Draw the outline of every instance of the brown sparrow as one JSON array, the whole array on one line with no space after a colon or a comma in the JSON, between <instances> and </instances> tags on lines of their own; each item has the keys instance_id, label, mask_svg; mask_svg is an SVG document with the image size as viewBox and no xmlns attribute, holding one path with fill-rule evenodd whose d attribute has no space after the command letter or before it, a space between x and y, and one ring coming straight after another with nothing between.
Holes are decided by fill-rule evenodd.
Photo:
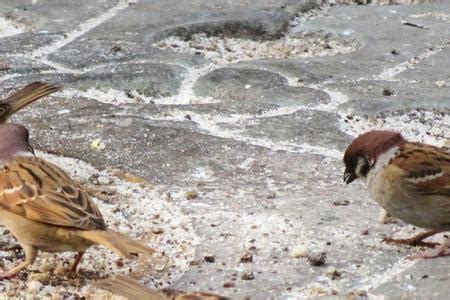
<instances>
[{"instance_id":1,"label":"brown sparrow","mask_svg":"<svg viewBox=\"0 0 450 300\"><path fill-rule=\"evenodd\" d=\"M124 296L130 299L137 300L209 300L227 300L229 298L205 292L183 292L178 290L166 289L155 290L149 288L137 281L128 277L118 275L114 278L109 278L101 281L93 282L97 287L111 292L118 295Z\"/></svg>"},{"instance_id":2,"label":"brown sparrow","mask_svg":"<svg viewBox=\"0 0 450 300\"><path fill-rule=\"evenodd\" d=\"M388 131L370 131L359 136L350 144L345 152L344 159L345 166L344 181L348 184L359 178L365 182L372 196L389 214L402 220L407 223L430 230L408 239L385 239L386 242L401 244L417 245L435 247L437 243L427 243L422 240L438 233L450 230L450 149L420 143L408 142L399 133ZM408 258L432 258L440 256L450 255L447 250L450 245L450 240L447 241L434 251L420 254Z\"/></svg>"},{"instance_id":3,"label":"brown sparrow","mask_svg":"<svg viewBox=\"0 0 450 300\"><path fill-rule=\"evenodd\" d=\"M26 257L25 261L8 271L0 274L0 278L10 278L35 261L39 250L50 252L59 252L74 251L78 253L74 263L72 264L71 271L75 271L85 251L94 244L100 244L114 251L123 258L132 258L139 253L154 253L153 249L124 235L112 231L108 229L99 210L85 190L79 186L60 168L40 158L34 156L32 147L28 144L28 129L18 124L6 123L0 125L0 181L0 220L16 238L23 249Z\"/></svg>"},{"instance_id":4,"label":"brown sparrow","mask_svg":"<svg viewBox=\"0 0 450 300\"><path fill-rule=\"evenodd\" d=\"M5 122L11 115L29 104L45 96L58 91L60 87L50 85L45 83L39 82L34 82L21 89L12 95L3 100L0 100L0 124Z\"/></svg>"}]
</instances>

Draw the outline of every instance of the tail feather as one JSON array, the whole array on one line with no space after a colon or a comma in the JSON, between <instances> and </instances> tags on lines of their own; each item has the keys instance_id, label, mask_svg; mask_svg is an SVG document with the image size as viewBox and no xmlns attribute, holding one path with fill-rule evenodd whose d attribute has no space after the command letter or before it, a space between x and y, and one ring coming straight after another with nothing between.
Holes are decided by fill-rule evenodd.
<instances>
[{"instance_id":1,"label":"tail feather","mask_svg":"<svg viewBox=\"0 0 450 300\"><path fill-rule=\"evenodd\" d=\"M229 298L214 294L205 292L187 292L171 289L161 289L157 290L151 289L134 279L119 275L114 278L110 278L100 281L93 282L95 286L102 289L107 290L115 294L120 295L135 300L228 300Z\"/></svg>"},{"instance_id":2,"label":"tail feather","mask_svg":"<svg viewBox=\"0 0 450 300\"><path fill-rule=\"evenodd\" d=\"M40 82L34 82L29 84L1 102L3 105L7 106L7 109L3 109L1 118L4 120L17 111L31 103L45 96L60 90L60 87L50 85L46 83Z\"/></svg>"},{"instance_id":3,"label":"tail feather","mask_svg":"<svg viewBox=\"0 0 450 300\"><path fill-rule=\"evenodd\" d=\"M97 287L106 290L114 294L119 295L135 300L166 300L167 298L157 290L153 290L149 288L141 283L133 279L123 276L119 275L114 278L108 278L104 280L92 282Z\"/></svg>"},{"instance_id":4,"label":"tail feather","mask_svg":"<svg viewBox=\"0 0 450 300\"><path fill-rule=\"evenodd\" d=\"M109 230L98 230L94 231L80 231L78 234L86 239L98 244L102 245L114 251L120 256L124 258L131 259L135 258L139 254L152 254L156 252L155 250L149 247L138 241L136 241L125 235Z\"/></svg>"}]
</instances>

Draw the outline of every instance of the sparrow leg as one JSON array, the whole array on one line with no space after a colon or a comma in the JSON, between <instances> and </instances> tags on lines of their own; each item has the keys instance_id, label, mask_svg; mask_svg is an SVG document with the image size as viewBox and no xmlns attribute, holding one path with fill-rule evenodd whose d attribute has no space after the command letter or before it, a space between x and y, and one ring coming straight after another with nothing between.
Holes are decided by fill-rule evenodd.
<instances>
[{"instance_id":1,"label":"sparrow leg","mask_svg":"<svg viewBox=\"0 0 450 300\"><path fill-rule=\"evenodd\" d=\"M84 254L84 252L78 252L74 261L71 266L69 270L71 272L76 272L77 268L77 267L82 259L82 257Z\"/></svg>"},{"instance_id":2,"label":"sparrow leg","mask_svg":"<svg viewBox=\"0 0 450 300\"><path fill-rule=\"evenodd\" d=\"M409 259L427 259L439 257L449 256L450 252L447 251L450 245L450 240L447 240L446 242L441 245L438 249L430 251L427 251L419 254L407 256L406 258Z\"/></svg>"},{"instance_id":3,"label":"sparrow leg","mask_svg":"<svg viewBox=\"0 0 450 300\"><path fill-rule=\"evenodd\" d=\"M0 273L0 279L7 279L11 278L15 276L23 269L32 264L35 260L37 256L38 252L37 248L34 247L30 245L22 245L24 251L26 256L25 261L22 262L15 267L6 272L4 272Z\"/></svg>"},{"instance_id":4,"label":"sparrow leg","mask_svg":"<svg viewBox=\"0 0 450 300\"><path fill-rule=\"evenodd\" d=\"M440 245L439 243L428 242L424 242L423 240L429 237L439 233L443 231L436 230L432 230L430 231L421 233L414 236L410 238L404 239L400 239L386 238L382 241L391 244L404 244L414 246L421 246L433 248Z\"/></svg>"}]
</instances>

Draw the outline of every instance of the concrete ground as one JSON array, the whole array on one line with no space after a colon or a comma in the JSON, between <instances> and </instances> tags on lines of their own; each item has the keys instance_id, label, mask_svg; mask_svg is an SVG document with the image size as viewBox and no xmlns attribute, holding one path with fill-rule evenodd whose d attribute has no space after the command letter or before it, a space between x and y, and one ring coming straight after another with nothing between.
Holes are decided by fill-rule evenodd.
<instances>
[{"instance_id":1,"label":"concrete ground","mask_svg":"<svg viewBox=\"0 0 450 300\"><path fill-rule=\"evenodd\" d=\"M450 143L450 8L449 1L420 1L416 4L386 5L384 0L372 5L347 5L328 0L326 6L299 0L208 1L204 0L106 0L52 1L0 0L0 94L4 96L21 86L36 80L60 84L64 90L27 108L12 119L29 127L33 146L46 158L61 166L91 190L110 227L148 241L163 256L155 261L122 262L105 248L91 248L77 276L67 276L63 269L74 254L42 254L38 261L18 278L0 285L0 292L9 296L32 294L40 297L69 298L105 296L88 282L118 273L135 277L150 287L168 287L186 290L208 290L237 299L293 299L309 297L444 298L450 291L450 258L408 261L404 256L424 249L385 245L381 241L385 236L406 237L422 230L399 222L380 224L380 210L361 183L344 186L342 156L347 144L360 133L373 128L387 128L400 131L407 139L441 145ZM4 269L17 264L23 254L5 250L0 252ZM2 242L15 242L6 230ZM375 1L353 1L362 4Z\"/></svg>"}]
</instances>

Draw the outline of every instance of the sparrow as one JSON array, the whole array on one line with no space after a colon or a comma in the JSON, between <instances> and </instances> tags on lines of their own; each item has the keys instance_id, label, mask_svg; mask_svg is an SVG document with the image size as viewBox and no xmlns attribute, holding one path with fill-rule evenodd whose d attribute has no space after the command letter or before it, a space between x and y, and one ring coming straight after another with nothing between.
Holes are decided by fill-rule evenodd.
<instances>
[{"instance_id":1,"label":"sparrow","mask_svg":"<svg viewBox=\"0 0 450 300\"><path fill-rule=\"evenodd\" d=\"M43 97L53 93L61 89L59 87L40 82L35 82L26 86L4 100L0 100L0 124L5 123L8 118L13 114L24 107L33 102Z\"/></svg>"},{"instance_id":2,"label":"sparrow","mask_svg":"<svg viewBox=\"0 0 450 300\"><path fill-rule=\"evenodd\" d=\"M423 240L431 236L444 231L450 231L450 149L446 147L439 147L405 140L400 133L389 131L381 131L375 130L363 134L356 138L346 149L343 159L345 166L344 181L348 184L359 178L363 180L375 201L385 209L387 213L409 224L430 230L407 239L384 239L389 243L434 247L440 244L423 242ZM431 258L449 255L448 249L450 245L450 241L448 240L433 251L429 251L407 258Z\"/></svg>"},{"instance_id":3,"label":"sparrow","mask_svg":"<svg viewBox=\"0 0 450 300\"><path fill-rule=\"evenodd\" d=\"M231 298L229 298L206 292L185 292L173 289L158 289L160 290L151 289L139 282L131 278L119 275L114 278L108 278L104 280L94 282L94 285L101 289L109 291L115 294L120 295L135 300L226 300Z\"/></svg>"},{"instance_id":4,"label":"sparrow","mask_svg":"<svg viewBox=\"0 0 450 300\"><path fill-rule=\"evenodd\" d=\"M0 221L15 236L25 253L25 260L17 266L6 272L0 273L0 279L13 277L35 261L39 250L47 252L61 252L72 251L77 252L76 258L69 271L75 272L85 251L92 245L99 244L112 250L122 257L130 259L141 253L152 254L155 250L124 235L108 229L99 210L86 191L72 180L64 171L57 166L43 159L36 157L33 150L28 141L29 134L27 129L22 125L11 123L0 124L0 181Z\"/></svg>"}]
</instances>

